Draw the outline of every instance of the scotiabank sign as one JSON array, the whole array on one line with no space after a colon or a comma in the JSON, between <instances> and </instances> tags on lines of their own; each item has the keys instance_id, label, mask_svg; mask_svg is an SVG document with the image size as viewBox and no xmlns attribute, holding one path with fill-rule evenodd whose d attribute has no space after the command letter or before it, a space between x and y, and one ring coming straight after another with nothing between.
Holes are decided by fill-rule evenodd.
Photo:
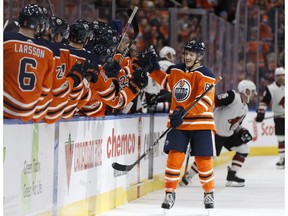
<instances>
[{"instance_id":1,"label":"scotiabank sign","mask_svg":"<svg viewBox=\"0 0 288 216\"><path fill-rule=\"evenodd\" d=\"M107 154L107 158L119 157L120 156L132 154L135 152L135 134L133 133L123 134L119 134L115 133L115 129L113 128L112 127L111 135L108 136L107 141L107 149L106 147Z\"/></svg>"}]
</instances>

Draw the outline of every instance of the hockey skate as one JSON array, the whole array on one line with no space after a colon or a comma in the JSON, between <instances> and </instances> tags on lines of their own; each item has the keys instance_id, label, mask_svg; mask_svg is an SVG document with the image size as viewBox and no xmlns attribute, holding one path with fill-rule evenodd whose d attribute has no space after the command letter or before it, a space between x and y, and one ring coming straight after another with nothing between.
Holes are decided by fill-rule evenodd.
<instances>
[{"instance_id":1,"label":"hockey skate","mask_svg":"<svg viewBox=\"0 0 288 216\"><path fill-rule=\"evenodd\" d=\"M277 169L285 169L285 158L281 158L276 164Z\"/></svg>"},{"instance_id":2,"label":"hockey skate","mask_svg":"<svg viewBox=\"0 0 288 216\"><path fill-rule=\"evenodd\" d=\"M175 192L166 192L164 201L161 206L161 208L166 209L170 209L174 206L175 200L176 195Z\"/></svg>"},{"instance_id":3,"label":"hockey skate","mask_svg":"<svg viewBox=\"0 0 288 216\"><path fill-rule=\"evenodd\" d=\"M242 187L246 185L244 185L245 179L240 178L236 175L236 171L231 170L231 169L228 165L228 172L226 180L227 180L226 187Z\"/></svg>"},{"instance_id":4,"label":"hockey skate","mask_svg":"<svg viewBox=\"0 0 288 216\"><path fill-rule=\"evenodd\" d=\"M205 209L213 209L214 207L214 193L212 192L204 192L204 205Z\"/></svg>"}]
</instances>

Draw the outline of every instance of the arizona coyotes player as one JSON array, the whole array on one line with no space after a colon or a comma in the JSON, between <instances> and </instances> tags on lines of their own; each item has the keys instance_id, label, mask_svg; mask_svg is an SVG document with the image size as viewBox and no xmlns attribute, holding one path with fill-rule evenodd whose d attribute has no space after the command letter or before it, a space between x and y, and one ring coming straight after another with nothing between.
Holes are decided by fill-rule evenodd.
<instances>
[{"instance_id":1,"label":"arizona coyotes player","mask_svg":"<svg viewBox=\"0 0 288 216\"><path fill-rule=\"evenodd\" d=\"M172 92L171 106L169 114L170 118L168 122L168 128L170 125L173 129L168 132L165 143L164 150L168 155L165 173L165 191L166 193L164 201L161 206L164 209L169 209L173 207L175 200L175 193L177 185L180 179L180 171L185 158L185 155L189 142L191 147L191 155L195 157L196 163L200 174L199 176L204 192L204 204L206 209L214 208L214 197L213 193L214 185L214 179L212 158L215 154L214 136L215 126L213 115L214 101L214 89L207 93L183 119L182 118L188 106L210 86L215 82L215 75L206 67L201 64L205 51L205 46L203 42L195 41L189 41L184 48L184 63L177 64L171 68L170 75L160 69L155 52L151 49L151 56L147 55L148 60L145 62L152 78L165 89Z\"/></svg>"},{"instance_id":2,"label":"arizona coyotes player","mask_svg":"<svg viewBox=\"0 0 288 216\"><path fill-rule=\"evenodd\" d=\"M271 105L272 110L274 114L275 132L278 142L278 150L279 160L276 164L277 168L281 169L285 169L285 71L283 67L279 67L275 69L275 80L272 84L268 85L263 95L263 99L261 101L257 110L256 122L262 122L265 116L265 112L268 106Z\"/></svg>"},{"instance_id":3,"label":"arizona coyotes player","mask_svg":"<svg viewBox=\"0 0 288 216\"><path fill-rule=\"evenodd\" d=\"M43 31L41 23L43 16L42 9L37 5L33 4L29 4L22 9L19 16L19 22L20 28L19 33L8 33L4 32L4 112L4 117L21 119L23 121L28 121L32 119L36 109L37 103L47 97L52 87L52 76L55 64L52 49L46 42L45 40L39 39L35 39L35 35L39 35L39 32Z\"/></svg>"},{"instance_id":4,"label":"arizona coyotes player","mask_svg":"<svg viewBox=\"0 0 288 216\"><path fill-rule=\"evenodd\" d=\"M236 151L236 152L232 160L232 163L230 167L228 165L228 173L226 179L227 180L226 187L243 187L244 185L245 179L239 178L236 174L241 168L245 161L245 160L249 153L249 147L247 143L252 140L252 136L247 129L243 128L241 124L247 114L248 110L248 106L249 102L253 100L257 94L255 85L252 81L248 80L242 80L238 85L238 92L230 90L217 96L215 100L215 106L214 115L216 126L217 131L215 137L217 156L219 156L221 152L223 146L230 151ZM194 175L198 174L198 170L195 161L189 170L185 174L182 179L179 185L183 186L187 185Z\"/></svg>"}]
</instances>

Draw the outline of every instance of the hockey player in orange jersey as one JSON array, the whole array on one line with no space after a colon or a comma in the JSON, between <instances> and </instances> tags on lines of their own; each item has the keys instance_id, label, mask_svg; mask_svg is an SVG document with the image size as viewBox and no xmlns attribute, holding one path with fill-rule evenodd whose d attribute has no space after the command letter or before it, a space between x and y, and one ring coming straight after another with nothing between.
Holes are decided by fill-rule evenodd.
<instances>
[{"instance_id":1,"label":"hockey player in orange jersey","mask_svg":"<svg viewBox=\"0 0 288 216\"><path fill-rule=\"evenodd\" d=\"M105 113L107 105L113 108L117 109L121 109L125 107L129 102L131 102L140 91L143 88L147 85L147 81L148 79L147 74L142 71L141 68L137 69L135 73L127 82L127 86L120 86L119 79L119 73L122 75L129 65L125 65L125 69L121 69L120 65L116 59L120 59L121 55L114 56L114 59L111 58L120 40L120 37L117 31L113 30L109 25L95 21L92 23L94 30L94 39L91 51L101 62L105 62L109 59L113 59L102 65L97 65L100 67L98 69L100 72L98 76L104 78L96 82L90 83L91 95L89 102L84 105L81 109L81 114L87 115L93 117L103 116ZM105 90L107 89L102 90L101 91L99 87L104 85L108 78L112 80L115 87L116 87L113 92ZM125 64L129 64L127 60Z\"/></svg>"},{"instance_id":2,"label":"hockey player in orange jersey","mask_svg":"<svg viewBox=\"0 0 288 216\"><path fill-rule=\"evenodd\" d=\"M195 157L196 164L199 171L199 179L204 191L204 205L206 209L214 208L214 196L213 192L214 186L214 176L212 158L216 153L214 141L215 125L213 114L215 89L213 89L204 96L191 110L182 120L186 108L211 85L215 82L215 75L206 67L201 64L205 51L205 46L203 42L195 41L190 41L185 45L183 55L184 63L174 65L171 69L170 75L161 70L157 60L157 54L151 47L149 55L147 53L147 60L145 64L150 72L150 76L164 88L172 93L171 105L167 127L172 127L172 129L167 135L164 147L164 152L168 154L165 175L165 199L161 206L164 210L172 208L175 202L176 194L176 188L180 179L180 171L185 158L185 154L188 146L190 143L190 154Z\"/></svg>"},{"instance_id":3,"label":"hockey player in orange jersey","mask_svg":"<svg viewBox=\"0 0 288 216\"><path fill-rule=\"evenodd\" d=\"M16 118L25 121L31 120L36 110L38 102L46 98L52 87L52 78L55 63L52 49L46 41L42 39L35 39L35 37L39 32L43 31L44 26L41 24L43 16L43 11L38 5L30 4L24 7L20 13L19 18L19 22L20 28L19 33L8 33L4 32L4 118Z\"/></svg>"},{"instance_id":4,"label":"hockey player in orange jersey","mask_svg":"<svg viewBox=\"0 0 288 216\"><path fill-rule=\"evenodd\" d=\"M55 69L53 79L53 84L51 94L54 95L53 99L49 105L47 113L44 117L44 121L47 123L53 123L57 121L61 118L65 108L68 102L69 95L73 88L74 82L73 77L66 77L69 71L66 71L69 69L70 53L68 46L62 43L63 39L68 39L69 33L69 27L65 20L61 19L60 17L52 16L51 19L51 31L50 40L52 43L53 47L55 47L54 51L55 61Z\"/></svg>"},{"instance_id":5,"label":"hockey player in orange jersey","mask_svg":"<svg viewBox=\"0 0 288 216\"><path fill-rule=\"evenodd\" d=\"M40 6L43 12L43 18L41 23L44 27L42 32L41 30L37 37L45 39L48 44L52 47L55 61L55 65L54 72L52 78L52 87L50 91L47 96L42 100L38 102L35 113L33 117L33 122L38 122L45 118L45 123L53 123L60 119L63 112L68 102L68 97L73 87L74 80L70 77L65 76L67 68L69 64L70 57L70 53L68 47L61 43L63 37L62 35L69 33L68 28L68 24L63 20L57 17L57 24L56 22L55 17L50 17L47 10L43 7ZM58 32L60 28L62 32Z\"/></svg>"}]
</instances>

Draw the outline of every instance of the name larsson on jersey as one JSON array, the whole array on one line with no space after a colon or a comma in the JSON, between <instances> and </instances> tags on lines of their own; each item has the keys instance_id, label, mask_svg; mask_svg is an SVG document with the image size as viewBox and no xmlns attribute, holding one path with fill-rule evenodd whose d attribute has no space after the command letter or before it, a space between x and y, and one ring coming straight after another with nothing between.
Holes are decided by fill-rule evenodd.
<instances>
[{"instance_id":1,"label":"name larsson on jersey","mask_svg":"<svg viewBox=\"0 0 288 216\"><path fill-rule=\"evenodd\" d=\"M38 48L34 46L19 44L14 44L14 50L17 54L18 52L21 53L30 54L40 58L44 58L45 54L45 50Z\"/></svg>"}]
</instances>

